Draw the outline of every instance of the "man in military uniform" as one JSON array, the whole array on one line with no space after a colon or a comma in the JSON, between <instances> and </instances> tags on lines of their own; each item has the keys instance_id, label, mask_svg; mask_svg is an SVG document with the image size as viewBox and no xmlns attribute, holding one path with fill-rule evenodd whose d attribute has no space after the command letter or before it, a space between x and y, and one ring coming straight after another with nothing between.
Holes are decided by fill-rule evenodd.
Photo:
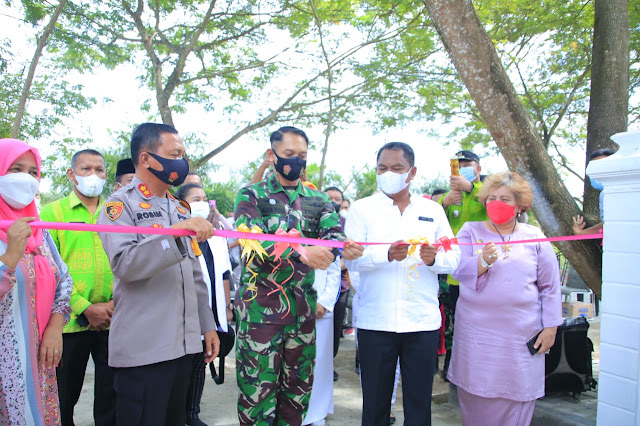
<instances>
[{"instance_id":1,"label":"man in military uniform","mask_svg":"<svg viewBox=\"0 0 640 426\"><path fill-rule=\"evenodd\" d=\"M437 202L442 205L454 235L459 231L464 224L469 221L482 221L488 219L485 206L478 200L477 195L482 186L480 177L481 169L479 156L470 151L463 150L456 153L459 163L459 176L450 176L450 183L452 190L439 198ZM448 380L446 378L451 356L455 318L455 311L459 293L459 283L447 274L447 281L441 286L442 298L445 310L445 346L447 351L443 371L443 379Z\"/></svg>"},{"instance_id":2,"label":"man in military uniform","mask_svg":"<svg viewBox=\"0 0 640 426\"><path fill-rule=\"evenodd\" d=\"M116 392L116 421L118 425L142 425L185 424L186 393L191 371L193 354L202 351L201 335L204 335L206 362L213 360L217 354L219 345L213 314L209 306L208 292L196 254L200 252L192 237L117 233L99 233L114 275L114 308L109 339L109 365L114 368L114 385ZM201 217L190 218L188 203L182 204L168 193L168 187L182 184L190 168L184 157L184 145L176 130L169 125L146 123L139 126L132 135L131 150L136 175L131 184L114 193L105 204L98 220L98 224L181 229L195 231L197 241L204 241L213 235L214 227Z\"/></svg>"},{"instance_id":3,"label":"man in military uniform","mask_svg":"<svg viewBox=\"0 0 640 426\"><path fill-rule=\"evenodd\" d=\"M240 287L235 300L238 321L237 330L237 377L239 389L238 412L240 424L272 424L301 425L307 411L313 380L313 364L315 357L315 333L316 293L313 287L315 268L327 269L339 252L326 247L308 246L304 256L288 248L282 255L282 262L272 256L274 242L261 242L269 256L261 259L258 255L245 259ZM345 240L338 216L326 194L303 186L299 179L306 166L308 139L303 131L294 127L283 127L271 134L271 148L266 153L273 161L276 172L270 178L244 188L238 194L235 211L237 226L258 227L265 233L274 234L279 228L285 231L296 230L304 237L332 240ZM354 259L362 255L363 247L349 241L342 252L345 259Z\"/></svg>"}]
</instances>

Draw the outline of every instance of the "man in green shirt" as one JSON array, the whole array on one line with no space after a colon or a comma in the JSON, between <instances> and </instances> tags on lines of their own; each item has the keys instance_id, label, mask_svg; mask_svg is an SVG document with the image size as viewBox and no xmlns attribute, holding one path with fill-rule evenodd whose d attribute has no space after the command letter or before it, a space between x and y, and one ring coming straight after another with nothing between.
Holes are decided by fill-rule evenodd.
<instances>
[{"instance_id":1,"label":"man in green shirt","mask_svg":"<svg viewBox=\"0 0 640 426\"><path fill-rule=\"evenodd\" d=\"M478 201L477 195L482 185L480 177L481 169L479 157L471 151L463 150L456 153L459 163L459 176L450 176L450 183L452 190L439 198L438 203L442 205L454 234L458 232L467 221L482 221L488 219L485 206ZM451 354L454 328L456 303L459 295L459 283L448 274L447 279L448 289L441 287L445 311L445 346L447 350L442 377L446 380Z\"/></svg>"},{"instance_id":2,"label":"man in green shirt","mask_svg":"<svg viewBox=\"0 0 640 426\"><path fill-rule=\"evenodd\" d=\"M95 365L94 420L97 426L115 424L115 393L113 385L113 373L108 364L108 343L109 327L114 308L112 298L113 278L108 259L97 233L50 230L51 235L73 279L73 289L70 302L72 310L70 322L63 329L63 357L57 372L62 426L73 425L73 412L81 392L87 363L90 353ZM43 221L95 224L105 200L101 196L106 180L105 160L101 153L87 148L74 154L67 175L73 186L73 191L66 197L45 206L39 215Z\"/></svg>"},{"instance_id":3,"label":"man in green shirt","mask_svg":"<svg viewBox=\"0 0 640 426\"><path fill-rule=\"evenodd\" d=\"M283 252L280 260L274 258L274 242L261 242L268 256L263 259L257 255L244 260L241 282L235 301L238 322L236 358L237 378L239 390L238 413L240 424L301 425L307 411L312 386L315 355L315 326L317 294L313 288L315 268L327 269L339 254L339 250L318 246L307 246L305 256L288 248ZM282 127L271 134L271 147L266 154L274 162L275 173L268 178L242 189L236 199L235 215L237 227L259 228L264 234L273 234L278 230L299 232L299 236L331 240L345 240L337 213L326 194L303 186L300 178L306 166L308 139L303 131L294 127ZM342 256L350 261L360 256L365 248L350 241L344 248Z\"/></svg>"}]
</instances>

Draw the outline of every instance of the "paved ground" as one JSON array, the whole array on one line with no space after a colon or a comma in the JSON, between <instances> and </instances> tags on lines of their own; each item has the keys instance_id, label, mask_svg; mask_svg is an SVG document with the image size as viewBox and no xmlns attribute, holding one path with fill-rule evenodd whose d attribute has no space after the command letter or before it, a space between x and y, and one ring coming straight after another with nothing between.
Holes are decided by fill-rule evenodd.
<instances>
[{"instance_id":1,"label":"paved ground","mask_svg":"<svg viewBox=\"0 0 640 426\"><path fill-rule=\"evenodd\" d=\"M327 425L359 425L361 412L361 395L358 377L354 370L355 340L353 336L347 336L342 341L339 354L335 362L335 368L340 376L339 381L335 382L334 395L335 413L327 418ZM595 425L597 400L597 392L587 392L577 400L568 395L552 395L537 402L533 425ZM225 373L226 381L223 385L217 385L207 376L202 405L201 419L211 425L237 425L236 404L235 361L231 357L227 361ZM455 394L449 395L450 386L437 375L434 381L432 415L433 425L461 425L461 420L459 411L455 404ZM92 409L93 387L93 366L89 365L82 394L76 409L75 420L77 426L88 426L93 424ZM594 343L595 349L593 360L594 375L597 381L599 367L600 323L597 319L591 323L589 335ZM399 387L396 405L393 410L398 420L397 425L403 424L402 399L402 392Z\"/></svg>"}]
</instances>

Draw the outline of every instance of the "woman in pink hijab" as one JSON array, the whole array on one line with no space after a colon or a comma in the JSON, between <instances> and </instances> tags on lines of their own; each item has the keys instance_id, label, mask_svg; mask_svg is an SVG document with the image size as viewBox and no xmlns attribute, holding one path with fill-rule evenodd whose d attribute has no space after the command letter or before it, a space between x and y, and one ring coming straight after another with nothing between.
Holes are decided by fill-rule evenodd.
<instances>
[{"instance_id":1,"label":"woman in pink hijab","mask_svg":"<svg viewBox=\"0 0 640 426\"><path fill-rule=\"evenodd\" d=\"M23 142L13 139L0 139L0 220L14 222L8 227L0 227L0 424L21 425L29 424L42 425L60 425L60 418L55 368L62 357L62 331L70 312L69 302L72 284L68 271L47 231L31 228L28 223L39 219L34 199L39 187L41 158L37 150Z\"/></svg>"}]
</instances>

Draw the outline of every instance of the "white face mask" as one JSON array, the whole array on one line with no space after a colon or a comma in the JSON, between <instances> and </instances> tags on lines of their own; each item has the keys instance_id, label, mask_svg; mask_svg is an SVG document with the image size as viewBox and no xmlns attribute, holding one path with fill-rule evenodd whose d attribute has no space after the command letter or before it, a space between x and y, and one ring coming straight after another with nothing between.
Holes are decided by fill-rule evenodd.
<instances>
[{"instance_id":1,"label":"white face mask","mask_svg":"<svg viewBox=\"0 0 640 426\"><path fill-rule=\"evenodd\" d=\"M348 210L341 210L340 209L339 214L342 218L346 219L348 212Z\"/></svg>"},{"instance_id":2,"label":"white face mask","mask_svg":"<svg viewBox=\"0 0 640 426\"><path fill-rule=\"evenodd\" d=\"M400 174L388 171L377 175L377 182L379 187L385 194L389 195L393 195L398 193L407 187L410 184L406 181L410 172Z\"/></svg>"},{"instance_id":3,"label":"white face mask","mask_svg":"<svg viewBox=\"0 0 640 426\"><path fill-rule=\"evenodd\" d=\"M0 177L0 196L13 208L18 210L27 206L33 202L39 188L39 181L34 177L27 173L10 173Z\"/></svg>"},{"instance_id":4,"label":"white face mask","mask_svg":"<svg viewBox=\"0 0 640 426\"><path fill-rule=\"evenodd\" d=\"M190 203L191 211L191 216L194 217L201 217L206 219L210 213L210 209L209 204L205 201L198 201L196 202Z\"/></svg>"},{"instance_id":5,"label":"white face mask","mask_svg":"<svg viewBox=\"0 0 640 426\"><path fill-rule=\"evenodd\" d=\"M79 192L85 196L91 198L97 197L101 194L107 179L102 179L93 173L92 175L88 176L81 176L75 175L76 179L79 182L76 186Z\"/></svg>"}]
</instances>

